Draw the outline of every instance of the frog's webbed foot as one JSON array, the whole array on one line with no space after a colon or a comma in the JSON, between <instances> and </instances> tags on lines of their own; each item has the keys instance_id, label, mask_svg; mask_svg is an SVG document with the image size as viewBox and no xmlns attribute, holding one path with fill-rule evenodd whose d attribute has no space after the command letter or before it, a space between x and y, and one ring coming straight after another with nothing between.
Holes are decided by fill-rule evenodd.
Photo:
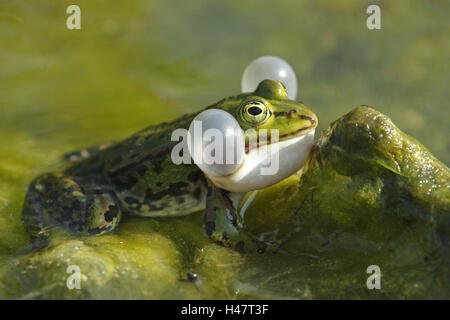
<instances>
[{"instance_id":1,"label":"frog's webbed foot","mask_svg":"<svg viewBox=\"0 0 450 320\"><path fill-rule=\"evenodd\" d=\"M266 234L255 235L241 226L242 222L236 211L235 204L232 199L232 195L227 191L218 188L209 183L206 205L206 211L204 221L205 230L208 237L216 243L226 247L232 248L240 252L267 253L277 253L292 256L298 255L282 249L282 245L293 237L298 230L296 228L281 238L277 231Z\"/></svg>"},{"instance_id":2,"label":"frog's webbed foot","mask_svg":"<svg viewBox=\"0 0 450 320\"><path fill-rule=\"evenodd\" d=\"M91 157L92 155L96 154L102 150L105 149L111 145L111 143L106 143L101 145L83 149L67 153L62 156L63 160L66 161L70 162L74 162Z\"/></svg>"},{"instance_id":3,"label":"frog's webbed foot","mask_svg":"<svg viewBox=\"0 0 450 320\"><path fill-rule=\"evenodd\" d=\"M62 174L45 174L35 179L30 185L27 192L22 213L22 219L27 231L31 237L32 248L42 248L49 244L49 233L53 228L62 227L71 232L85 235L94 234L100 234L111 231L116 227L120 220L121 216L121 211L116 202L113 195L109 192L95 191L86 193L83 187L78 184L75 180Z\"/></svg>"},{"instance_id":4,"label":"frog's webbed foot","mask_svg":"<svg viewBox=\"0 0 450 320\"><path fill-rule=\"evenodd\" d=\"M235 204L230 193L209 183L206 204L206 210L204 220L205 231L208 237L216 243L226 247L232 248L241 252L257 252L261 253L268 252L283 252L279 247L280 243L277 241L266 241L258 237L247 231L243 230L236 212Z\"/></svg>"}]
</instances>

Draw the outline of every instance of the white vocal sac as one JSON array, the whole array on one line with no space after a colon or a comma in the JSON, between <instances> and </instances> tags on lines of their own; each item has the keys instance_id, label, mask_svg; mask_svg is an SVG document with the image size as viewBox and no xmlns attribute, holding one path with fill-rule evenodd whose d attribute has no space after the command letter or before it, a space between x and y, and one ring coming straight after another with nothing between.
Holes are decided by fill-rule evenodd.
<instances>
[{"instance_id":1,"label":"white vocal sac","mask_svg":"<svg viewBox=\"0 0 450 320\"><path fill-rule=\"evenodd\" d=\"M233 116L227 112L219 109L209 109L202 112L195 117L190 125L187 138L189 152L195 164L204 172L208 175L217 176L225 176L230 174L237 170L242 163L244 157L245 149L244 133L239 124Z\"/></svg>"}]
</instances>

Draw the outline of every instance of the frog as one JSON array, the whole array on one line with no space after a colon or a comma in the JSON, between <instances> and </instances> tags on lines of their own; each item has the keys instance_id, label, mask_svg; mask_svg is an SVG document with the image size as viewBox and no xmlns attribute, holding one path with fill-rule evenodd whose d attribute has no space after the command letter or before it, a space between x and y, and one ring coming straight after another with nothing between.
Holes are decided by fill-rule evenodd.
<instances>
[{"instance_id":1,"label":"frog","mask_svg":"<svg viewBox=\"0 0 450 320\"><path fill-rule=\"evenodd\" d=\"M174 163L172 156L174 148L179 142L172 139L171 134L176 128L188 129L191 122L203 110L181 116L173 121L149 126L121 141L70 153L64 156L68 166L61 172L45 173L35 178L30 184L26 193L22 213L22 220L34 250L48 246L50 242L50 233L53 228L60 228L78 235L101 235L117 230L123 215L131 215L149 217L178 217L204 210L203 227L205 235L218 244L240 250L244 247L258 250L268 246L242 231L238 208L249 191L268 187L304 170L312 145L312 137L318 124L318 117L312 110L299 101L289 99L284 84L277 80L264 79L260 82L254 91L229 96L203 109L217 109L225 111L234 117L243 130L254 129L258 137L258 144L252 150L246 145L245 154L256 152L258 148L278 146L281 157L279 170L273 175L263 176L254 170L247 171L242 183L235 179L236 174L218 178L205 173L193 163ZM263 129L278 129L278 141L268 139L265 143L259 141L259 136ZM246 166L242 165L241 173L255 159L250 156ZM305 145L298 144L307 136L310 142Z\"/></svg>"}]
</instances>

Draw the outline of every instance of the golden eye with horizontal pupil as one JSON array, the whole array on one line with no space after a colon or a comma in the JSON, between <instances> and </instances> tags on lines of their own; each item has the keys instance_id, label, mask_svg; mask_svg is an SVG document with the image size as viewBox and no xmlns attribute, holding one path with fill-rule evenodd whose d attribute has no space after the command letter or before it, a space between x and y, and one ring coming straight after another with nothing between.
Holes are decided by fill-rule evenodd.
<instances>
[{"instance_id":1,"label":"golden eye with horizontal pupil","mask_svg":"<svg viewBox=\"0 0 450 320\"><path fill-rule=\"evenodd\" d=\"M245 103L241 109L241 115L243 119L247 122L252 125L258 125L264 123L269 118L270 114L270 110L264 102L257 100L249 101Z\"/></svg>"}]
</instances>

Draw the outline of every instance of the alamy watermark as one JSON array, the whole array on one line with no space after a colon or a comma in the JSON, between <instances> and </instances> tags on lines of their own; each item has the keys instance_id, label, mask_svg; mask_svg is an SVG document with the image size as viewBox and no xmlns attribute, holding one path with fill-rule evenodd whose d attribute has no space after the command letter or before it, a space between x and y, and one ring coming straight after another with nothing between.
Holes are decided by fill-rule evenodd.
<instances>
[{"instance_id":1,"label":"alamy watermark","mask_svg":"<svg viewBox=\"0 0 450 320\"><path fill-rule=\"evenodd\" d=\"M77 5L69 5L66 10L66 13L71 15L67 18L66 23L67 29L72 30L77 29L81 29L81 10L79 6Z\"/></svg>"},{"instance_id":2,"label":"alamy watermark","mask_svg":"<svg viewBox=\"0 0 450 320\"><path fill-rule=\"evenodd\" d=\"M371 265L367 267L366 273L371 275L367 278L366 285L369 290L377 289L381 289L381 271L379 266L377 265Z\"/></svg>"},{"instance_id":3,"label":"alamy watermark","mask_svg":"<svg viewBox=\"0 0 450 320\"><path fill-rule=\"evenodd\" d=\"M366 10L366 13L371 15L367 18L366 23L366 25L369 30L372 30L377 29L377 30L381 29L381 10L379 6L377 5L369 5Z\"/></svg>"},{"instance_id":4,"label":"alamy watermark","mask_svg":"<svg viewBox=\"0 0 450 320\"><path fill-rule=\"evenodd\" d=\"M69 265L67 268L66 273L68 274L72 274L67 278L66 283L66 285L69 290L77 289L81 289L81 270L79 266L77 265Z\"/></svg>"}]
</instances>

